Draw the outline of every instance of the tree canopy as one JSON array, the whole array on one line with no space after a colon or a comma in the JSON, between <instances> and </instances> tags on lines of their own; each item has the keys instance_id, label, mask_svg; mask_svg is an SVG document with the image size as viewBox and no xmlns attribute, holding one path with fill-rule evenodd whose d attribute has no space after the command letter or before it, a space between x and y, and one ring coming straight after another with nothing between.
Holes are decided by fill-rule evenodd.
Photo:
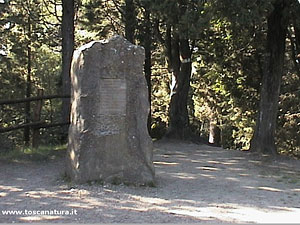
<instances>
[{"instance_id":1,"label":"tree canopy","mask_svg":"<svg viewBox=\"0 0 300 225\"><path fill-rule=\"evenodd\" d=\"M135 44L141 45L145 48L146 58L144 68L149 90L149 99L151 103L151 110L148 127L152 138L160 138L165 135L171 138L188 139L207 142L227 148L256 151L271 154L281 153L300 156L300 33L300 4L298 0L270 0L264 1L250 0L246 1L234 0L211 1L203 0L100 0L78 0L71 4L73 10L67 9L69 1L19 0L1 0L0 5L0 42L0 87L1 99L11 99L35 96L41 87L46 94L68 93L68 73L70 65L70 52L75 48L91 40L108 38L114 34L122 35ZM1 105L0 128L31 121L32 105ZM67 109L62 110L62 103L58 100L47 100L42 115L44 121L60 121L66 118ZM42 129L44 143L54 143L60 140L61 128ZM8 139L18 145L23 145L24 135L20 130L7 133ZM64 24L64 16L74 20ZM65 100L63 106L68 106Z\"/></svg>"}]
</instances>

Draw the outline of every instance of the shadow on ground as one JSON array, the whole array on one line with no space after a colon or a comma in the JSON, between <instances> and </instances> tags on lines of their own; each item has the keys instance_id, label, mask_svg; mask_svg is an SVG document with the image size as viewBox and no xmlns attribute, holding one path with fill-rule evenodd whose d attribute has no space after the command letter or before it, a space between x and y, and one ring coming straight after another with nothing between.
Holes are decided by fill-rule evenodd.
<instances>
[{"instance_id":1,"label":"shadow on ground","mask_svg":"<svg viewBox=\"0 0 300 225\"><path fill-rule=\"evenodd\" d=\"M154 162L156 170L156 188L108 185L99 184L72 186L63 180L62 173L64 165L64 159L35 163L0 163L0 222L64 222L99 223L189 223L193 222L216 223L300 223L300 167L298 161L290 159L278 160L260 159L246 152L231 151L213 147L180 142L160 141L155 143L154 156ZM6 210L16 210L13 215L5 215Z\"/></svg>"}]
</instances>

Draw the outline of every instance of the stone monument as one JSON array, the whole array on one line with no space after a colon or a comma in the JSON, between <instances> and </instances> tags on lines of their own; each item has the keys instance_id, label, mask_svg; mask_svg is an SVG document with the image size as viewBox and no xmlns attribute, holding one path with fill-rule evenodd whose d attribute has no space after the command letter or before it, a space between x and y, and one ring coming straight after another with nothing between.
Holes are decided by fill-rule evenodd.
<instances>
[{"instance_id":1,"label":"stone monument","mask_svg":"<svg viewBox=\"0 0 300 225\"><path fill-rule=\"evenodd\" d=\"M75 183L81 183L98 180L106 182L121 182L133 184L145 184L152 183L154 179L154 168L152 158L153 151L152 142L147 129L147 119L149 108L147 85L143 72L144 52L143 48L132 44L120 36L115 36L107 41L93 41L83 46L74 52L71 71L71 123L69 131L66 169L66 173Z\"/></svg>"}]
</instances>

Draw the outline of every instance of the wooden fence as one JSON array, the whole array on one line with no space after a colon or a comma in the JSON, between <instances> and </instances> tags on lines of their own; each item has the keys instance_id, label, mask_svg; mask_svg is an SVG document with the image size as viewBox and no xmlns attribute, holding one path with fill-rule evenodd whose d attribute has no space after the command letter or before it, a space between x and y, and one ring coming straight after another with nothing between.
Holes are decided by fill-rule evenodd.
<instances>
[{"instance_id":1,"label":"wooden fence","mask_svg":"<svg viewBox=\"0 0 300 225\"><path fill-rule=\"evenodd\" d=\"M0 100L0 106L3 105L14 104L25 103L29 103L33 101L37 102L34 109L33 110L33 115L29 117L33 119L32 120L31 122L8 127L0 127L0 133L3 133L19 129L28 129L26 130L32 129L32 146L34 147L38 147L39 143L39 133L40 135L39 129L42 128L47 128L52 127L69 125L69 122L53 123L45 123L47 122L41 120L41 113L43 105L43 100L55 99L70 98L70 96L68 95L52 95L44 96L43 94L43 90L39 88L38 92L38 96L21 99L5 100Z\"/></svg>"}]
</instances>

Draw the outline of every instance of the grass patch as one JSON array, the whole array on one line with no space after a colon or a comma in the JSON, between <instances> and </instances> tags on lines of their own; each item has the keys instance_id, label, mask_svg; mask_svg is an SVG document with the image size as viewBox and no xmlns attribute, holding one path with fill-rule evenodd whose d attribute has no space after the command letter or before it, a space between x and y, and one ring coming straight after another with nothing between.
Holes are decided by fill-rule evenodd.
<instances>
[{"instance_id":1,"label":"grass patch","mask_svg":"<svg viewBox=\"0 0 300 225\"><path fill-rule=\"evenodd\" d=\"M57 158L62 157L65 155L66 149L66 145L59 145L55 146L41 146L37 148L29 148L31 147L26 148L22 148L14 149L8 152L6 152L0 153L0 159L8 162L13 161L43 161Z\"/></svg>"},{"instance_id":2,"label":"grass patch","mask_svg":"<svg viewBox=\"0 0 300 225\"><path fill-rule=\"evenodd\" d=\"M101 179L97 180L88 181L87 183L89 186L96 185L103 186L105 184L103 180Z\"/></svg>"},{"instance_id":3,"label":"grass patch","mask_svg":"<svg viewBox=\"0 0 300 225\"><path fill-rule=\"evenodd\" d=\"M147 187L156 188L157 186L155 182L154 181L150 181L145 184L141 186L143 186Z\"/></svg>"},{"instance_id":4,"label":"grass patch","mask_svg":"<svg viewBox=\"0 0 300 225\"><path fill-rule=\"evenodd\" d=\"M136 183L132 182L124 181L121 177L115 176L117 177L114 177L110 180L109 181L105 181L101 179L97 180L88 181L87 184L91 186L94 185L98 185L102 186L107 184L116 186L123 185L130 187L130 186L135 187L149 187L153 188L157 187L155 182L153 181L147 182L143 184Z\"/></svg>"}]
</instances>

